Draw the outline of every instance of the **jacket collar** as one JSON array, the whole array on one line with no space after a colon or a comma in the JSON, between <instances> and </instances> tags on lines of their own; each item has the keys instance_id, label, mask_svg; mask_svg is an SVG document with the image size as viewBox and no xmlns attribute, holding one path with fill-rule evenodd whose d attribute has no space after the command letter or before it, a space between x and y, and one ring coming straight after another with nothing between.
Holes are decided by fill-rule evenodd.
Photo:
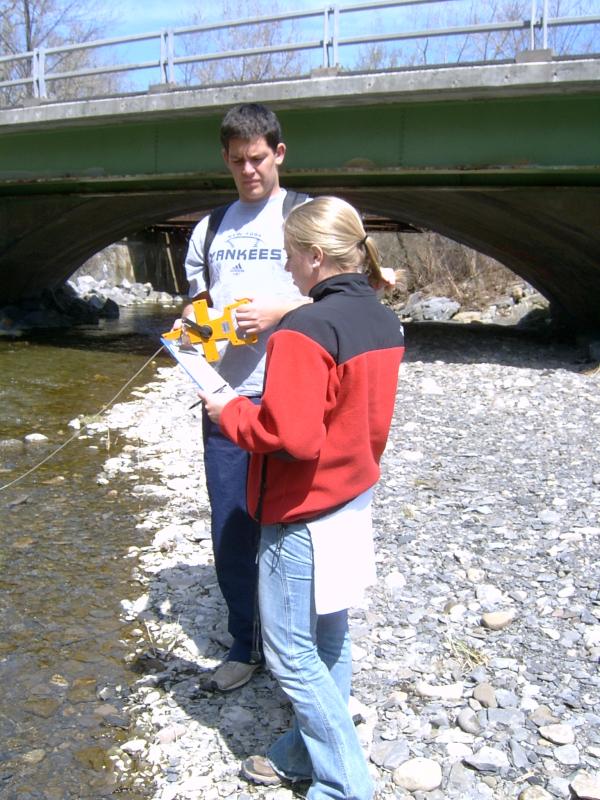
<instances>
[{"instance_id":1,"label":"jacket collar","mask_svg":"<svg viewBox=\"0 0 600 800\"><path fill-rule=\"evenodd\" d=\"M309 292L309 296L315 301L321 300L325 296L333 294L348 294L356 296L365 296L373 294L373 290L369 284L367 278L363 273L342 273L326 278L315 285Z\"/></svg>"}]
</instances>

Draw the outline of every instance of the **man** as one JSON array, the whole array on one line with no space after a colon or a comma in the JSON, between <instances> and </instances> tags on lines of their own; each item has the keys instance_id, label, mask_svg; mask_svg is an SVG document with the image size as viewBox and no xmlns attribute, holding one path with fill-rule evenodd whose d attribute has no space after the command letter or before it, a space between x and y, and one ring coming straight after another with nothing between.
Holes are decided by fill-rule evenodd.
<instances>
[{"instance_id":1,"label":"man","mask_svg":"<svg viewBox=\"0 0 600 800\"><path fill-rule=\"evenodd\" d=\"M263 388L266 341L270 331L288 311L307 301L299 293L285 269L286 256L283 245L283 220L286 191L279 185L279 170L286 152L278 119L273 112L260 104L242 104L231 109L223 118L220 134L223 158L233 178L239 199L227 207L208 249L205 245L209 230L209 216L200 221L192 233L185 262L191 300L206 299L209 305L219 309L238 300L247 299L235 312L240 335L258 334L258 343L240 346L226 346L217 366L222 376L237 392L258 402ZM234 641L227 658L213 674L213 687L228 692L247 683L262 660L256 596L257 586L257 549L260 532L260 525L248 515L246 507L246 484L249 455L227 439L205 413L203 417L204 459L207 485L211 508L211 523L216 574L228 609L228 629ZM192 306L184 307L183 316L191 316ZM285 206L290 206L291 192Z\"/></svg>"}]
</instances>

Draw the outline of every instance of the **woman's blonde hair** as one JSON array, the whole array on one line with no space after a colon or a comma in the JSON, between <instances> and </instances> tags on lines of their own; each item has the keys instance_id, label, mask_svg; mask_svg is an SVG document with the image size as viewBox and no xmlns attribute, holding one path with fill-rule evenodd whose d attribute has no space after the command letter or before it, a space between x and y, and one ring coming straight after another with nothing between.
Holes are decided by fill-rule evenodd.
<instances>
[{"instance_id":1,"label":"woman's blonde hair","mask_svg":"<svg viewBox=\"0 0 600 800\"><path fill-rule=\"evenodd\" d=\"M286 247L295 250L305 250L315 246L320 248L337 266L341 272L364 272L374 284L381 280L381 268L378 249L373 238L366 234L360 216L354 207L340 198L331 196L322 196L295 207L287 217L285 225L285 235Z\"/></svg>"}]
</instances>

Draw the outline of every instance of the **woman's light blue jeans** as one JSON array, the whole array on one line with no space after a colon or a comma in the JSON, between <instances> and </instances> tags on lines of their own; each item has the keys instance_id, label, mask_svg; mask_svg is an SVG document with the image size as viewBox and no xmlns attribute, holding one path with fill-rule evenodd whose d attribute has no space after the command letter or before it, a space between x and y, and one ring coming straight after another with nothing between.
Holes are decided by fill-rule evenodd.
<instances>
[{"instance_id":1,"label":"woman's light blue jeans","mask_svg":"<svg viewBox=\"0 0 600 800\"><path fill-rule=\"evenodd\" d=\"M313 553L310 532L304 523L287 524L262 527L259 563L259 595L265 657L268 666L291 701L295 712L294 726L273 744L267 755L276 771L291 780L313 780L306 800L372 800L373 785L348 707L352 670L347 610L318 616L315 609L313 577Z\"/></svg>"}]
</instances>

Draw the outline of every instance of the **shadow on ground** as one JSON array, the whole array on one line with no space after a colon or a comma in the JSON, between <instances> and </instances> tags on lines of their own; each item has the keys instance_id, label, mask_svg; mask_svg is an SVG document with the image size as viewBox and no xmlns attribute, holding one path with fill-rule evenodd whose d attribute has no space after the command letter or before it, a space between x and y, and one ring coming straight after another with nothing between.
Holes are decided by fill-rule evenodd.
<instances>
[{"instance_id":1,"label":"shadow on ground","mask_svg":"<svg viewBox=\"0 0 600 800\"><path fill-rule=\"evenodd\" d=\"M581 372L598 364L590 358L587 344L572 337L559 336L557 332L549 330L527 330L519 327L477 323L465 324L446 322L404 323L406 347L405 361L430 363L436 361L459 364L480 363L490 363L534 369L565 369L576 372Z\"/></svg>"}]
</instances>

